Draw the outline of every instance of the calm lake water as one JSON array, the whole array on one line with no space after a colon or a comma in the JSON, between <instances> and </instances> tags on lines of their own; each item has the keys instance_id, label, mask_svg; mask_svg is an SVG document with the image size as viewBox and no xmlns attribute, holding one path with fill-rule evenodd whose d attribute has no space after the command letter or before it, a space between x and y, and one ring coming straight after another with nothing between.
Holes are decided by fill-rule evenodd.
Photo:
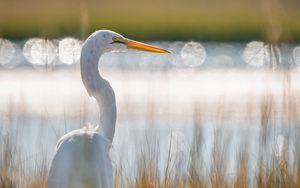
<instances>
[{"instance_id":1,"label":"calm lake water","mask_svg":"<svg viewBox=\"0 0 300 188\"><path fill-rule=\"evenodd\" d=\"M202 135L202 149L203 157L209 166L211 160L211 151L215 142L216 134L222 134L220 142L227 145L229 174L234 172L235 157L239 150L243 148L245 142L248 143L251 165L258 161L260 128L263 110L263 101L271 101L273 111L272 122L273 127L270 132L272 140L270 144L269 152L277 152L280 156L280 149L284 143L290 140L295 141L296 135L292 135L297 126L291 128L285 105L285 100L291 97L295 104L299 104L300 58L300 48L295 45L284 45L280 47L275 47L270 54L267 45L258 41L245 44L182 42L151 42L172 51L171 55L161 55L146 53L113 53L104 55L100 63L100 72L111 84L115 91L118 109L118 117L115 136L112 148L111 155L116 166L120 164L127 165L128 172L136 163L137 153L148 147L147 140L154 144L158 141L158 145L161 167L165 167L169 148L184 161L188 161L191 144L194 140L194 135L197 127L201 127ZM46 41L42 39L33 39L19 43L13 43L0 39L0 136L11 135L25 159L29 169L42 163L42 158L49 162L54 152L55 145L58 139L67 132L83 126L88 122L97 125L99 116L96 101L88 96L81 81L78 62L81 41L68 38L63 40ZM182 162L181 167L185 170L187 162ZM278 63L271 63L272 58L278 59ZM292 145L289 149L294 150Z\"/></svg>"}]
</instances>

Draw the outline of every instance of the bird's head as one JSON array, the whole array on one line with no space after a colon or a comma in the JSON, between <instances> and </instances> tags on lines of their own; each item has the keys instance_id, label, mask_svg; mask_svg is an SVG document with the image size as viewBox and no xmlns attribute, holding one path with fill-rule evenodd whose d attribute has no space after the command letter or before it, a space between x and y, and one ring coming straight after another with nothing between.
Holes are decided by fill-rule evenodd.
<instances>
[{"instance_id":1,"label":"bird's head","mask_svg":"<svg viewBox=\"0 0 300 188\"><path fill-rule=\"evenodd\" d=\"M98 45L102 47L104 52L121 51L136 50L141 51L145 51L157 53L169 53L169 52L163 49L150 45L136 41L126 38L123 36L115 32L108 30L100 30L92 34L90 38L94 38L97 40L93 40L97 43L94 45Z\"/></svg>"}]
</instances>

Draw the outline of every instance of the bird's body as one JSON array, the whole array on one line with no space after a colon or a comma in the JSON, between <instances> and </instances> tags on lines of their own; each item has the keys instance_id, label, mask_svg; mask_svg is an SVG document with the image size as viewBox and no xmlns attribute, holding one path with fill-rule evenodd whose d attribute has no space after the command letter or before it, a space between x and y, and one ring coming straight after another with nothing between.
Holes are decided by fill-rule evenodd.
<instances>
[{"instance_id":1,"label":"bird's body","mask_svg":"<svg viewBox=\"0 0 300 188\"><path fill-rule=\"evenodd\" d=\"M100 58L103 53L114 51L122 51L130 49L147 51L159 53L168 53L168 51L145 44L130 40L114 32L107 30L100 30L93 33L84 43L81 51L80 64L82 81L90 96L95 98L99 106L100 116L100 120L99 124L101 128L99 132L96 128L84 128L72 131L63 136L58 142L53 160L52 161L47 182L47 188L113 188L113 173L111 161L109 155L109 150L114 136L116 120L116 105L114 92L108 81L102 78L98 69L98 63Z\"/></svg>"},{"instance_id":2,"label":"bird's body","mask_svg":"<svg viewBox=\"0 0 300 188\"><path fill-rule=\"evenodd\" d=\"M48 187L63 188L70 188L68 187L77 188L91 188L106 187L108 188L113 187L113 174L112 167L108 153L109 153L110 141L103 136L93 130L87 130L83 129L74 130L63 136L59 141L56 154L53 159L51 169L48 177Z\"/></svg>"}]
</instances>

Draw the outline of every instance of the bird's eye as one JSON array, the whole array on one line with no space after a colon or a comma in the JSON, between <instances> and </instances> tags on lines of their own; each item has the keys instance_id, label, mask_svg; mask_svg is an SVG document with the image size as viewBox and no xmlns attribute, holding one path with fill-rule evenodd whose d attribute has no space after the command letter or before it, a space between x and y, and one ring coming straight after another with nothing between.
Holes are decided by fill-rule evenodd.
<instances>
[{"instance_id":1,"label":"bird's eye","mask_svg":"<svg viewBox=\"0 0 300 188\"><path fill-rule=\"evenodd\" d=\"M124 40L120 37L115 36L111 38L113 39L112 40L111 44L118 43L124 44Z\"/></svg>"}]
</instances>

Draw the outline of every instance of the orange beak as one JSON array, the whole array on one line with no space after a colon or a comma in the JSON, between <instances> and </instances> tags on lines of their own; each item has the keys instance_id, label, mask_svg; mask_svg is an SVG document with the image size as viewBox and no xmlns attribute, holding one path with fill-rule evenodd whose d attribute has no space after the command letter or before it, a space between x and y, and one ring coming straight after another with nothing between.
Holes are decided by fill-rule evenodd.
<instances>
[{"instance_id":1,"label":"orange beak","mask_svg":"<svg viewBox=\"0 0 300 188\"><path fill-rule=\"evenodd\" d=\"M157 53L171 53L168 51L154 46L139 42L133 40L127 39L125 43L129 49L133 49L136 50L152 52Z\"/></svg>"}]
</instances>

